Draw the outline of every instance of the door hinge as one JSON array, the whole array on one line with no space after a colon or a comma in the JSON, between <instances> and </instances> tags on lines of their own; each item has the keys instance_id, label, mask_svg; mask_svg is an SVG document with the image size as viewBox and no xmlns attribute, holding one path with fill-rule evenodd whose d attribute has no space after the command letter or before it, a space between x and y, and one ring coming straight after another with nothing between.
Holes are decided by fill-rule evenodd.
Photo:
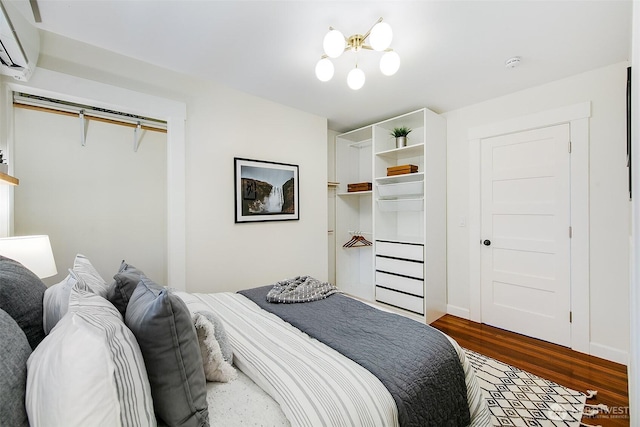
<instances>
[{"instance_id":1,"label":"door hinge","mask_svg":"<svg viewBox=\"0 0 640 427\"><path fill-rule=\"evenodd\" d=\"M572 238L572 228L570 225L569 230L569 238Z\"/></svg>"},{"instance_id":2,"label":"door hinge","mask_svg":"<svg viewBox=\"0 0 640 427\"><path fill-rule=\"evenodd\" d=\"M570 311L569 316L569 322L572 323L572 311Z\"/></svg>"},{"instance_id":3,"label":"door hinge","mask_svg":"<svg viewBox=\"0 0 640 427\"><path fill-rule=\"evenodd\" d=\"M568 152L571 153L572 151L572 142L570 141L568 141Z\"/></svg>"}]
</instances>

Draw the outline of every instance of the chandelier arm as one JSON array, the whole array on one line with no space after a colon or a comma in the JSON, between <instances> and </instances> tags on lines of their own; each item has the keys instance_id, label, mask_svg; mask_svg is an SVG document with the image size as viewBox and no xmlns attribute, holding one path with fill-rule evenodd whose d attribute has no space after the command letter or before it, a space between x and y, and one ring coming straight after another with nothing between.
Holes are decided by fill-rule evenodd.
<instances>
[{"instance_id":1,"label":"chandelier arm","mask_svg":"<svg viewBox=\"0 0 640 427\"><path fill-rule=\"evenodd\" d=\"M383 21L383 19L384 18L380 17L363 36L362 38L363 42L370 34L374 26Z\"/></svg>"}]
</instances>

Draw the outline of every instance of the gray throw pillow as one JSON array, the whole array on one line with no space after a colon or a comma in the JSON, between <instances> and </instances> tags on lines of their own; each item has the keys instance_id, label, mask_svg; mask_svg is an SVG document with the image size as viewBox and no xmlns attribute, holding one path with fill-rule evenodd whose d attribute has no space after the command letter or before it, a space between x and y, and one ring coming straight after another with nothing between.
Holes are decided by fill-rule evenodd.
<instances>
[{"instance_id":1,"label":"gray throw pillow","mask_svg":"<svg viewBox=\"0 0 640 427\"><path fill-rule=\"evenodd\" d=\"M45 336L43 328L43 298L46 288L44 284L35 274L18 262L0 255L0 308L8 313L15 321L23 331L32 349L36 347Z\"/></svg>"},{"instance_id":2,"label":"gray throw pillow","mask_svg":"<svg viewBox=\"0 0 640 427\"><path fill-rule=\"evenodd\" d=\"M208 319L213 325L215 329L214 336L220 347L221 352L224 360L230 364L233 364L233 351L225 330L224 326L222 322L218 316L212 312L208 311L202 311L195 313L202 315Z\"/></svg>"},{"instance_id":3,"label":"gray throw pillow","mask_svg":"<svg viewBox=\"0 0 640 427\"><path fill-rule=\"evenodd\" d=\"M25 397L27 374L27 361L31 353L31 348L23 331L8 313L0 309L0 357L0 424L19 427L29 425L25 404Z\"/></svg>"},{"instance_id":4,"label":"gray throw pillow","mask_svg":"<svg viewBox=\"0 0 640 427\"><path fill-rule=\"evenodd\" d=\"M155 412L159 422L172 426L198 427L209 426L206 392L206 382L202 358L195 329L187 306L180 298L155 283L143 275L128 303L125 316L125 323L135 335L143 355L151 388Z\"/></svg>"},{"instance_id":5,"label":"gray throw pillow","mask_svg":"<svg viewBox=\"0 0 640 427\"><path fill-rule=\"evenodd\" d=\"M118 272L114 277L114 282L111 284L107 293L107 298L119 311L124 317L130 299L141 278L144 274L142 271L127 263L123 260Z\"/></svg>"}]
</instances>

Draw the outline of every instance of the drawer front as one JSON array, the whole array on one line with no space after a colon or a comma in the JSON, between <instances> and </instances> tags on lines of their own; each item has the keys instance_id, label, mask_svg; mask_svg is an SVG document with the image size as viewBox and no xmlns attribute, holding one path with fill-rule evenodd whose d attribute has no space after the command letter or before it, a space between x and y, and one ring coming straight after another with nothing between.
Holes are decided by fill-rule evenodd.
<instances>
[{"instance_id":1,"label":"drawer front","mask_svg":"<svg viewBox=\"0 0 640 427\"><path fill-rule=\"evenodd\" d=\"M380 271L402 275L413 277L419 279L424 279L424 264L421 262L415 262L403 260L387 258L376 256L376 265L375 269Z\"/></svg>"},{"instance_id":2,"label":"drawer front","mask_svg":"<svg viewBox=\"0 0 640 427\"><path fill-rule=\"evenodd\" d=\"M375 272L376 285L377 285L421 297L424 297L424 284L423 280L415 279L393 275L378 271Z\"/></svg>"},{"instance_id":3,"label":"drawer front","mask_svg":"<svg viewBox=\"0 0 640 427\"><path fill-rule=\"evenodd\" d=\"M376 254L386 256L413 260L418 261L424 261L424 245L418 245L398 243L380 241L376 241Z\"/></svg>"},{"instance_id":4,"label":"drawer front","mask_svg":"<svg viewBox=\"0 0 640 427\"><path fill-rule=\"evenodd\" d=\"M424 313L424 302L423 298L405 294L386 289L376 286L376 300L385 303L411 311L423 315Z\"/></svg>"}]
</instances>

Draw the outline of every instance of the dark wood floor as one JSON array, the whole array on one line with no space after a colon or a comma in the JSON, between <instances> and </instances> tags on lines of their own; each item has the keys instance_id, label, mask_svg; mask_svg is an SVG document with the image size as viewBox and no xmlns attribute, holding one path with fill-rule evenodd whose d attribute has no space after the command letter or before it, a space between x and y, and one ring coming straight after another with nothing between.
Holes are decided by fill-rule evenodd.
<instances>
[{"instance_id":1,"label":"dark wood floor","mask_svg":"<svg viewBox=\"0 0 640 427\"><path fill-rule=\"evenodd\" d=\"M623 365L573 351L567 348L449 315L446 315L431 324L436 328L450 335L463 347L488 356L578 391L598 390L597 398L587 400L589 404L603 403L612 408L610 415L599 415L593 418L584 417L583 422L591 425L612 426L630 426L629 411L627 368Z\"/></svg>"}]
</instances>

